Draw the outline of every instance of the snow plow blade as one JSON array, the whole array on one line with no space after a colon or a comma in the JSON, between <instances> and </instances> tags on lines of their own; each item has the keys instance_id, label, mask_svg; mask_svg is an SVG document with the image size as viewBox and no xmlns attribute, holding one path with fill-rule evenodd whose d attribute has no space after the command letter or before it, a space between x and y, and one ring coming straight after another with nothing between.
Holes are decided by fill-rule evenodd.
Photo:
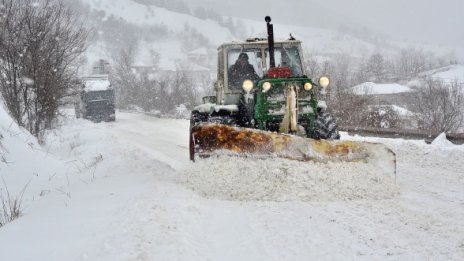
<instances>
[{"instance_id":1,"label":"snow plow blade","mask_svg":"<svg viewBox=\"0 0 464 261\"><path fill-rule=\"evenodd\" d=\"M190 144L191 148L190 153L191 160L195 160L195 155L205 157L217 154L229 154L242 156L265 157L279 157L289 159L303 161L324 162L362 162L379 164L379 168L388 169L393 175L396 171L396 156L394 152L383 144L377 143L334 140L317 140L290 135L245 128L232 127L227 125L217 124L201 124L193 127L191 131Z\"/></svg>"}]
</instances>

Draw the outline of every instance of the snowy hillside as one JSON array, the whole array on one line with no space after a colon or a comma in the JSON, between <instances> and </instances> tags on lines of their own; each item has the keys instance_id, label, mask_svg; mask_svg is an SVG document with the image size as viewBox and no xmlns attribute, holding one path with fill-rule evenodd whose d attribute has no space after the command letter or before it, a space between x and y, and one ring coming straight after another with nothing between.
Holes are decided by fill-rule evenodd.
<instances>
[{"instance_id":1,"label":"snowy hillside","mask_svg":"<svg viewBox=\"0 0 464 261\"><path fill-rule=\"evenodd\" d=\"M420 73L417 77L411 80L407 83L407 86L415 88L420 87L425 79L430 79L442 81L444 83L449 85L450 84L456 83L460 86L464 86L464 65L458 64L455 65L451 65L431 70Z\"/></svg>"},{"instance_id":2,"label":"snowy hillside","mask_svg":"<svg viewBox=\"0 0 464 261\"><path fill-rule=\"evenodd\" d=\"M26 186L23 201L23 216L0 229L0 260L258 260L373 259L459 260L464 258L464 175L464 146L451 145L442 135L429 146L423 142L397 139L365 138L342 135L342 139L363 140L386 143L397 154L397 171L395 180L361 164L310 164L277 159L265 160L234 158L209 159L195 163L188 161L188 121L156 118L134 113L117 113L115 122L97 124L74 118L71 111L59 130L47 134L43 147L14 124L4 111L0 110L2 154L7 161L0 162L0 173L12 196ZM247 180L256 178L266 180L258 186L247 186Z\"/></svg>"},{"instance_id":3,"label":"snowy hillside","mask_svg":"<svg viewBox=\"0 0 464 261\"><path fill-rule=\"evenodd\" d=\"M216 65L216 49L221 43L233 41L242 41L249 37L266 37L266 29L264 17L258 17L254 20L243 19L236 17L222 17L227 26L210 19L201 19L192 15L172 11L153 5L143 5L131 0L81 0L92 10L97 12L96 25L109 19L119 19L142 28L149 27L163 28L168 34L149 41L143 40L144 35L135 36L142 39L138 44L138 49L136 57L136 65L151 66L153 62L150 56L150 50L157 52L160 56L159 66L164 69L174 70L180 66L197 66L189 61L188 53L200 47L207 47L208 53L208 61L205 67L212 68ZM333 58L342 53L346 53L358 58L370 56L373 52L379 52L389 56L395 54L400 48L413 45L410 43L401 43L385 41L378 41L370 42L338 31L289 25L284 24L277 20L273 20L276 39L288 39L290 32L297 39L302 40L304 49L308 52L326 58ZM101 58L111 60L113 53L109 51L109 47L100 40L92 43L87 54L89 65ZM435 52L440 54L453 53L454 49L446 47L440 47L423 45L424 50ZM186 32L192 33L204 40L195 41L185 38ZM99 30L99 36L110 33ZM117 42L118 39L109 35L113 42Z\"/></svg>"},{"instance_id":4,"label":"snowy hillside","mask_svg":"<svg viewBox=\"0 0 464 261\"><path fill-rule=\"evenodd\" d=\"M104 21L111 17L117 19L121 19L131 24L142 27L147 26L166 28L169 33L167 37L160 37L151 42L143 41L139 43L138 50L135 61L136 65L151 66L154 62L150 60L149 51L151 50L156 51L160 56L159 66L164 69L173 70L187 62L187 53L195 49L188 50L184 48L181 43L184 40L179 38L179 34L183 33L191 28L205 35L210 43L205 43L210 50L208 51L214 51L213 46L217 46L221 43L235 38L228 29L221 26L216 22L211 20L204 20L188 15L174 12L154 6L146 6L130 0L101 1L99 0L83 0L84 3L89 5L92 10L100 11L104 13L103 17L98 18ZM104 50L109 48L101 42L97 42L91 45L87 56L90 63L102 58L109 60L112 58L109 52ZM109 32L99 31L100 35ZM196 48L192 45L191 48Z\"/></svg>"},{"instance_id":5,"label":"snowy hillside","mask_svg":"<svg viewBox=\"0 0 464 261\"><path fill-rule=\"evenodd\" d=\"M459 64L455 65L451 65L444 67L420 73L418 79L414 79L410 81L405 85L394 83L383 83L383 84L371 82L367 82L357 85L352 88L355 94L362 95L390 94L409 92L413 91L410 87L419 87L422 79L429 79L440 80L446 83L453 83L457 81L457 83L464 86L464 66Z\"/></svg>"},{"instance_id":6,"label":"snowy hillside","mask_svg":"<svg viewBox=\"0 0 464 261\"><path fill-rule=\"evenodd\" d=\"M451 65L446 67L422 73L420 76L426 78L438 79L442 80L446 83L451 83L456 81L459 83L464 84L464 65Z\"/></svg>"}]
</instances>

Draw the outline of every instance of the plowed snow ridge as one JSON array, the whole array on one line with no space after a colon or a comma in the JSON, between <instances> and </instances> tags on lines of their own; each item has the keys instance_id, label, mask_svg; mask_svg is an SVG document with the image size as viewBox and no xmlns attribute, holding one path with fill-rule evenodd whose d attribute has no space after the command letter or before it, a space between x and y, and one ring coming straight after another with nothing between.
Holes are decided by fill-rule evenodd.
<instances>
[{"instance_id":1,"label":"plowed snow ridge","mask_svg":"<svg viewBox=\"0 0 464 261\"><path fill-rule=\"evenodd\" d=\"M264 201L325 201L367 199L381 199L394 197L400 193L394 179L372 166L364 163L323 163L303 162L274 158L266 160L225 156L213 158L199 160L179 175L178 182L193 190L204 197L226 200L234 200L245 201L249 200Z\"/></svg>"}]
</instances>

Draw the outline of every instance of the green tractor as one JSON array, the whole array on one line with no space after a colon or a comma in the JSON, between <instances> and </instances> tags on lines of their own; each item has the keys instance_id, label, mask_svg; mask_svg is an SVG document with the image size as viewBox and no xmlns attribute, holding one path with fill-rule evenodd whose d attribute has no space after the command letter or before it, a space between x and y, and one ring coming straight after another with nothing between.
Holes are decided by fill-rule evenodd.
<instances>
[{"instance_id":1,"label":"green tractor","mask_svg":"<svg viewBox=\"0 0 464 261\"><path fill-rule=\"evenodd\" d=\"M268 15L265 19L267 25L268 39L253 38L243 42L234 42L222 44L218 49L218 74L214 88L217 95L203 97L203 104L196 106L191 113L190 128L190 159L194 162L196 155L207 156L219 151L246 154L271 155L302 160L325 160L354 154L365 148L357 143L336 141L340 138L335 120L326 110L325 94L329 84L329 77L322 77L315 81L306 75L305 70L301 42L291 37L287 40L274 42L272 19ZM237 74L237 67L244 69ZM363 157L354 155L353 159Z\"/></svg>"}]
</instances>

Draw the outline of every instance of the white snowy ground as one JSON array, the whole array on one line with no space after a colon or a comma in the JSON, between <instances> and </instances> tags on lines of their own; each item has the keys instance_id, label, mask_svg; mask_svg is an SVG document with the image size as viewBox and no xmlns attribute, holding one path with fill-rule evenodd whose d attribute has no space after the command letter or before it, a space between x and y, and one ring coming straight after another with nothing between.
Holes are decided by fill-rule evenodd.
<instances>
[{"instance_id":1,"label":"white snowy ground","mask_svg":"<svg viewBox=\"0 0 464 261\"><path fill-rule=\"evenodd\" d=\"M195 163L188 162L188 121L155 118L140 114L118 113L116 122L98 124L69 117L61 129L48 135L44 146L40 147L32 137L15 126L4 112L0 111L1 151L0 174L4 180L2 192L5 198L5 183L12 197L25 187L22 217L0 228L0 260L347 260L464 260L464 146L451 145L440 136L431 146L419 141L342 136L343 139L367 140L385 143L397 153L397 180L379 175L379 171L363 165L312 164L281 160L256 160L240 158L210 159Z\"/></svg>"}]
</instances>

